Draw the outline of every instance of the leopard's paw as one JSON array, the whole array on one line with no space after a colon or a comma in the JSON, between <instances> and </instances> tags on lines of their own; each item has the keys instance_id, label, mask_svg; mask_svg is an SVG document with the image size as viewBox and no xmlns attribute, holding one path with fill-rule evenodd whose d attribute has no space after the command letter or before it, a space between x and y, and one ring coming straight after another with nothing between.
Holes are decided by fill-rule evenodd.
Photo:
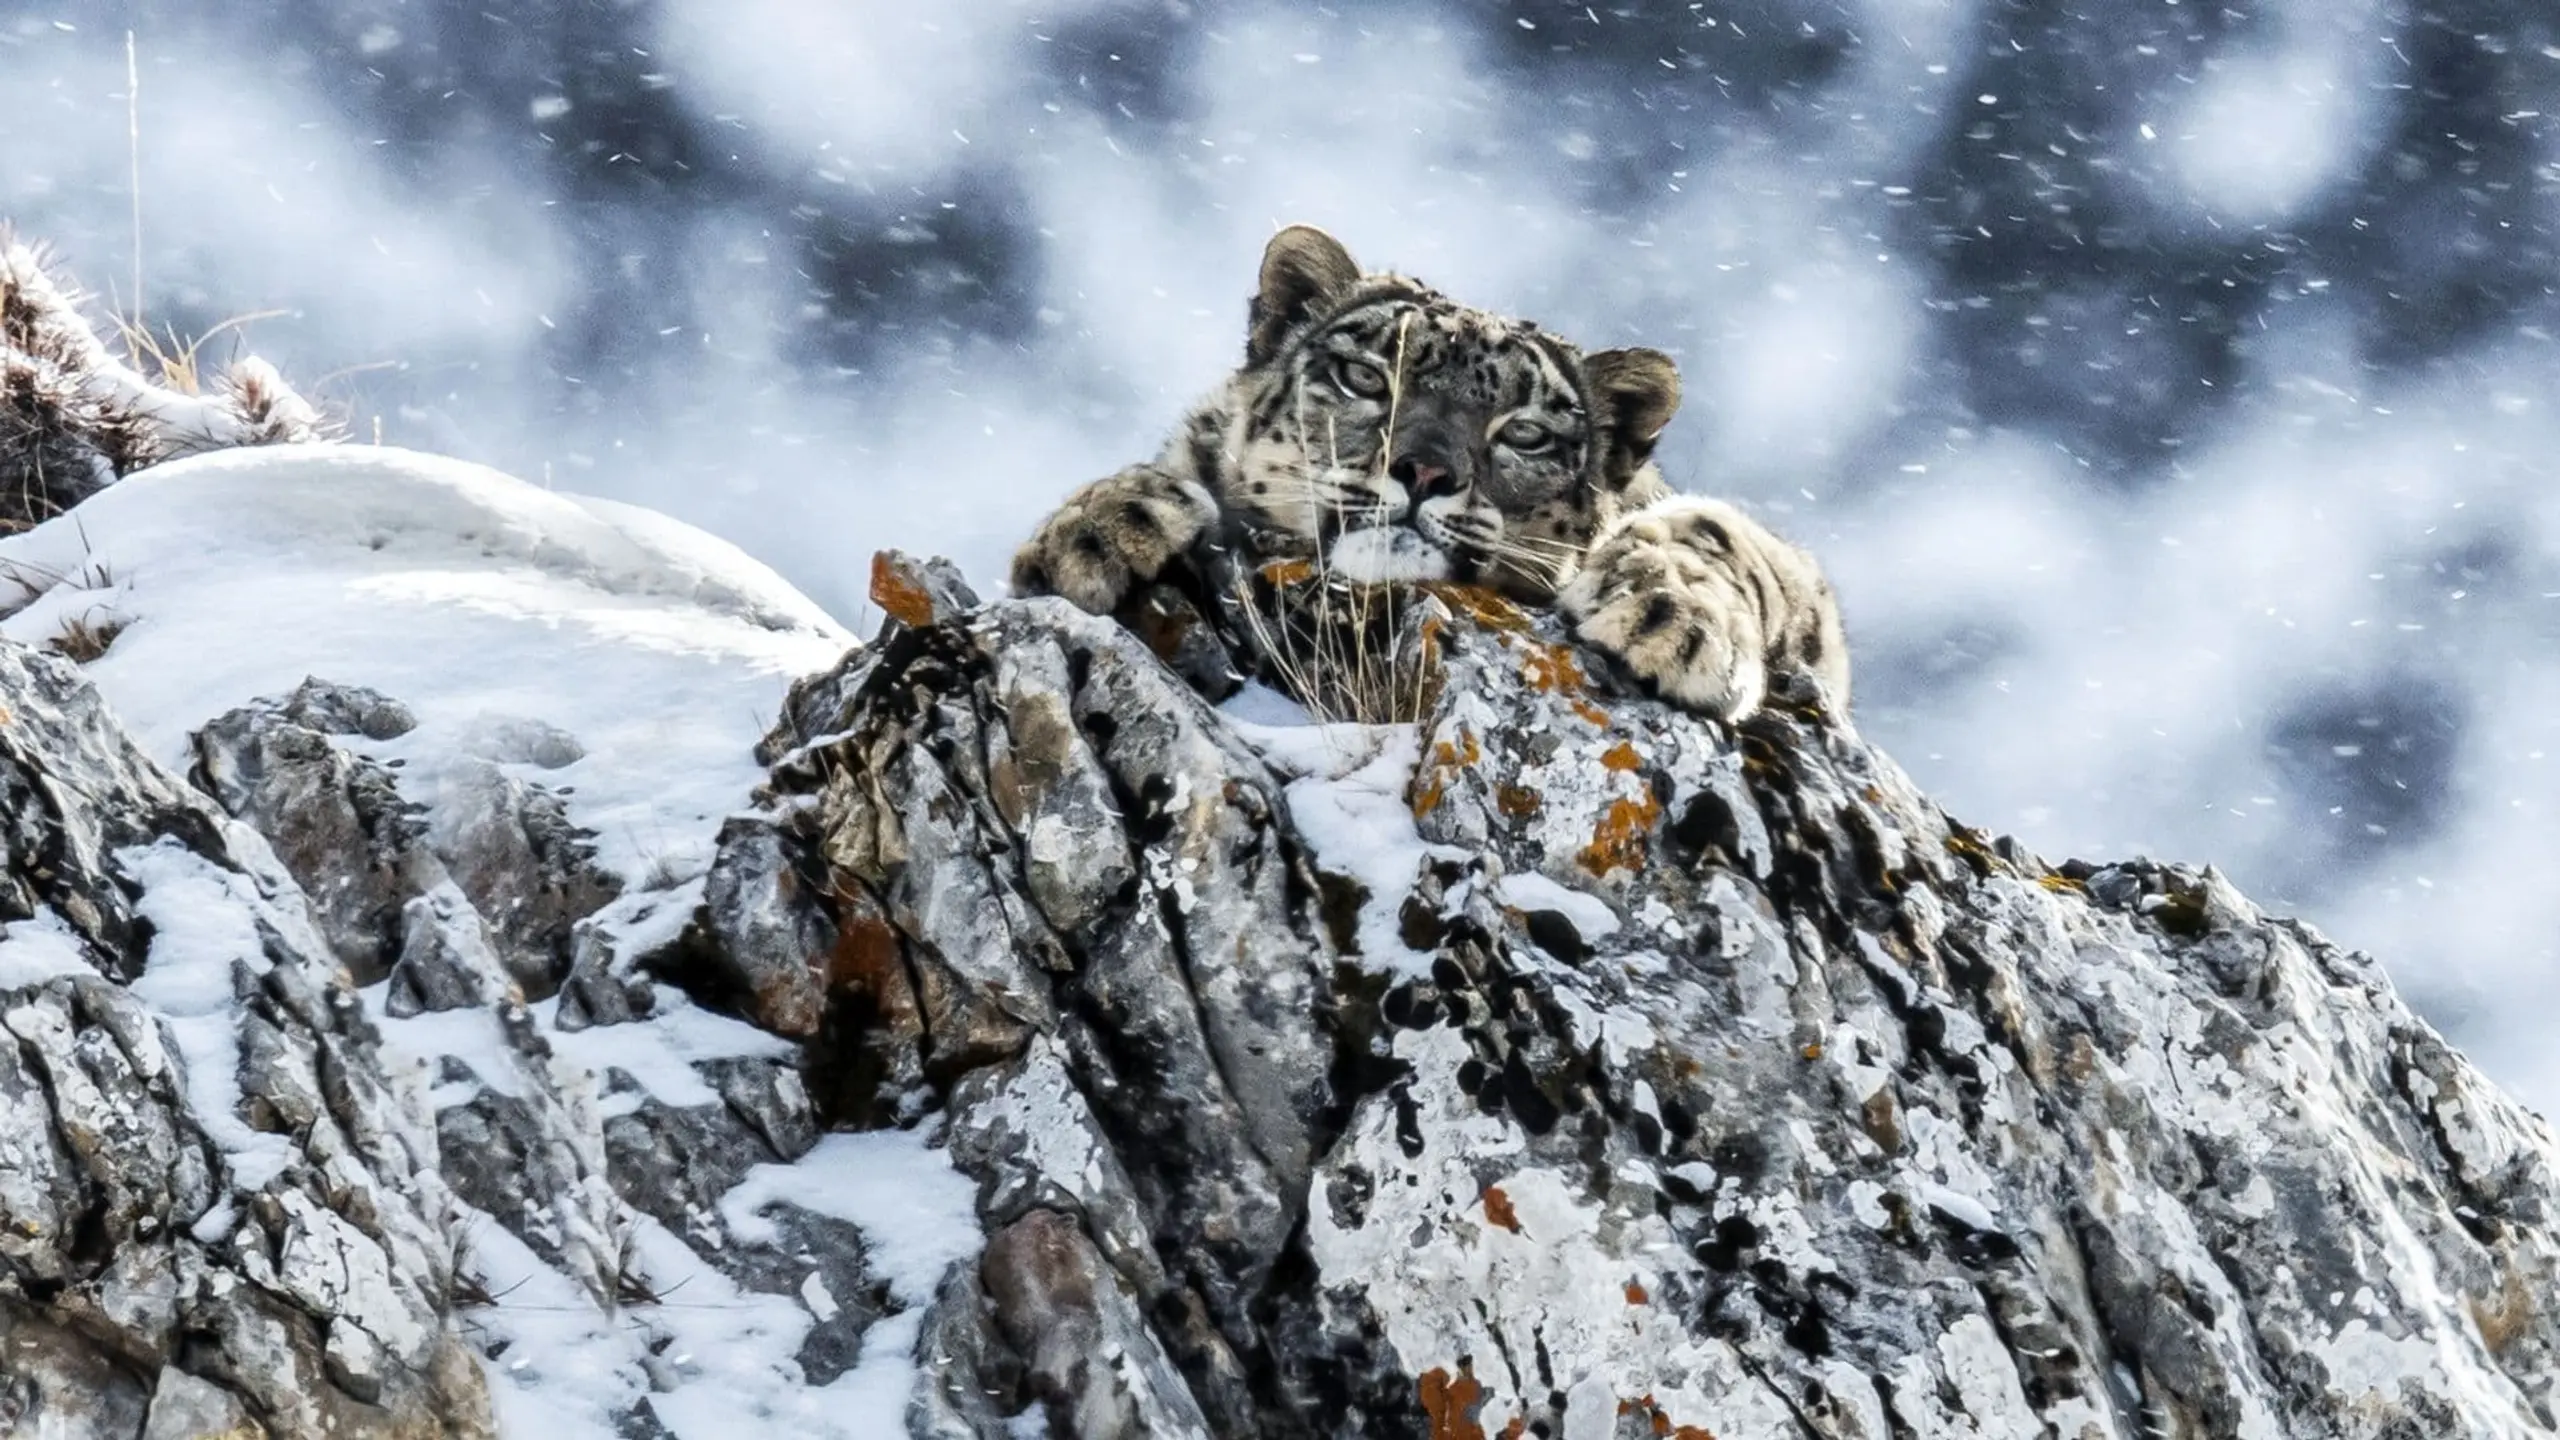
<instances>
[{"instance_id":1,"label":"leopard's paw","mask_svg":"<svg viewBox=\"0 0 2560 1440\"><path fill-rule=\"evenodd\" d=\"M1111 614L1134 588L1153 578L1197 541L1218 513L1214 501L1202 486L1141 465L1087 486L1070 497L1016 554L1010 575L1015 595L1055 594L1094 614Z\"/></svg>"},{"instance_id":2,"label":"leopard's paw","mask_svg":"<svg viewBox=\"0 0 2560 1440\"><path fill-rule=\"evenodd\" d=\"M1765 637L1753 598L1736 571L1685 543L1664 518L1643 514L1605 531L1556 601L1581 640L1613 658L1669 700L1721 719L1738 721L1758 708L1766 693Z\"/></svg>"},{"instance_id":3,"label":"leopard's paw","mask_svg":"<svg viewBox=\"0 0 2560 1440\"><path fill-rule=\"evenodd\" d=\"M1616 659L1668 699L1719 718L1738 721L1761 707L1776 675L1810 681L1824 711L1845 726L1849 699L1849 666L1836 599L1813 559L1727 502L1697 497L1667 497L1612 522L1596 536L1579 570L1557 598L1582 640Z\"/></svg>"}]
</instances>

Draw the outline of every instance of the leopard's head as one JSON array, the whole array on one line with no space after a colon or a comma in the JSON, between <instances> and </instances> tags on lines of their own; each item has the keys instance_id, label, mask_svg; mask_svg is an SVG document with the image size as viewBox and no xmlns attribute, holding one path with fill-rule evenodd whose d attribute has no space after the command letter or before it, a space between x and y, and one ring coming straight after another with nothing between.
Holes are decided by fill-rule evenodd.
<instances>
[{"instance_id":1,"label":"leopard's head","mask_svg":"<svg viewBox=\"0 0 2560 1440\"><path fill-rule=\"evenodd\" d=\"M1264 254L1229 434L1228 508L1256 559L1300 558L1359 582L1446 580L1488 584L1533 601L1547 598L1620 499L1649 472L1652 447L1679 402L1678 374L1670 358L1647 348L1584 352L1533 325L1462 305L1404 276L1364 273L1340 243L1322 231L1301 225L1278 233Z\"/></svg>"}]
</instances>

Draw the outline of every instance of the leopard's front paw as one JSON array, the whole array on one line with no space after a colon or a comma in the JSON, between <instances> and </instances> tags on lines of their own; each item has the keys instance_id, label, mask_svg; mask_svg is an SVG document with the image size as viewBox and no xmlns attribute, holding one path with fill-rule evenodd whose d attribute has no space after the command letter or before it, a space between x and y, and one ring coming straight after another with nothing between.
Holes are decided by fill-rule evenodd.
<instances>
[{"instance_id":1,"label":"leopard's front paw","mask_svg":"<svg viewBox=\"0 0 2560 1440\"><path fill-rule=\"evenodd\" d=\"M1596 537L1581 567L1556 601L1582 640L1616 659L1668 699L1724 720L1740 720L1759 708L1769 693L1772 669L1803 674L1819 684L1831 713L1846 716L1849 673L1835 600L1812 559L1724 501L1682 497L1658 502L1611 524Z\"/></svg>"},{"instance_id":2,"label":"leopard's front paw","mask_svg":"<svg viewBox=\"0 0 2560 1440\"><path fill-rule=\"evenodd\" d=\"M1153 578L1198 540L1218 513L1213 500L1201 486L1140 465L1081 489L1049 517L1014 557L1010 580L1015 595L1055 594L1096 615L1113 613L1134 588Z\"/></svg>"},{"instance_id":3,"label":"leopard's front paw","mask_svg":"<svg viewBox=\"0 0 2560 1440\"><path fill-rule=\"evenodd\" d=\"M1556 601L1581 640L1617 660L1668 699L1723 720L1741 719L1758 708L1766 692L1765 645L1756 609L1731 570L1658 532L1659 523L1639 520L1602 537Z\"/></svg>"}]
</instances>

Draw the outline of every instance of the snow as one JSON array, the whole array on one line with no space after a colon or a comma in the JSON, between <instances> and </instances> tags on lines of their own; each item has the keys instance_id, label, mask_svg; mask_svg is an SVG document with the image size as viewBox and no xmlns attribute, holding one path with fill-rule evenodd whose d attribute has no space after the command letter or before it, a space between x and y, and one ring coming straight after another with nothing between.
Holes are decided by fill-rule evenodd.
<instances>
[{"instance_id":1,"label":"snow","mask_svg":"<svg viewBox=\"0 0 2560 1440\"><path fill-rule=\"evenodd\" d=\"M1497 883L1497 893L1506 905L1524 911L1553 911L1563 914L1585 941L1597 941L1620 929L1620 920L1606 902L1586 892L1571 889L1542 874L1524 872L1504 875Z\"/></svg>"},{"instance_id":2,"label":"snow","mask_svg":"<svg viewBox=\"0 0 2560 1440\"><path fill-rule=\"evenodd\" d=\"M65 975L87 975L97 973L82 955L77 938L55 912L46 906L31 919L0 925L0 992L38 985Z\"/></svg>"},{"instance_id":3,"label":"snow","mask_svg":"<svg viewBox=\"0 0 2560 1440\"><path fill-rule=\"evenodd\" d=\"M788 1203L862 1228L867 1267L887 1280L900 1310L865 1331L858 1366L823 1386L810 1386L797 1358L811 1325L834 1317L842 1305L813 1270L787 1295L746 1290L711 1266L693 1244L646 1217L634 1217L629 1254L658 1301L608 1316L571 1277L548 1265L493 1217L469 1219L468 1268L498 1303L467 1311L466 1323L490 1377L502 1435L550 1440L608 1440L619 1433L611 1417L641 1403L681 1440L719 1440L742 1431L855 1440L896 1433L917 1375L913 1353L925 1309L947 1268L978 1253L974 1187L921 1132L830 1135L794 1164L757 1166L720 1201L720 1215L733 1239L751 1244L779 1238L766 1207ZM723 1103L694 1067L702 1061L791 1054L793 1046L751 1026L705 1011L664 986L646 1021L567 1032L554 1028L557 1000L531 1007L563 1089L599 1094L602 1115L628 1112L645 1099L676 1107ZM388 982L363 993L396 1068L429 1069L443 1055L459 1058L491 1089L519 1094L526 1066L487 1010L461 1010L394 1019L381 1013ZM436 1103L459 1103L477 1084L436 1091ZM612 1071L639 1086L607 1092Z\"/></svg>"},{"instance_id":4,"label":"snow","mask_svg":"<svg viewBox=\"0 0 2560 1440\"><path fill-rule=\"evenodd\" d=\"M1915 1197L1925 1205L1977 1232L2000 1233L2001 1227L1990 1209L1979 1199L1938 1184L1922 1181L1914 1186Z\"/></svg>"},{"instance_id":5,"label":"snow","mask_svg":"<svg viewBox=\"0 0 2560 1440\"><path fill-rule=\"evenodd\" d=\"M766 1206L785 1202L859 1226L867 1240L866 1266L889 1281L893 1296L909 1307L928 1304L950 1266L975 1256L983 1242L975 1216L976 1184L958 1173L922 1131L880 1131L825 1136L814 1150L793 1164L756 1166L719 1203L732 1235L749 1242L774 1241L779 1233L762 1212Z\"/></svg>"},{"instance_id":6,"label":"snow","mask_svg":"<svg viewBox=\"0 0 2560 1440\"><path fill-rule=\"evenodd\" d=\"M1361 959L1369 967L1401 975L1428 974L1432 956L1405 943L1399 923L1400 908L1418 870L1436 848L1421 839L1407 799L1421 744L1414 726L1359 727L1315 726L1308 739L1314 753L1335 756L1336 763L1291 780L1284 790L1289 813L1300 835L1314 848L1320 867L1356 879L1366 890L1354 930ZM1283 750L1250 727L1238 727L1245 739L1286 772L1286 760L1311 758L1307 750ZM1354 729L1372 731L1365 748L1337 748Z\"/></svg>"},{"instance_id":7,"label":"snow","mask_svg":"<svg viewBox=\"0 0 2560 1440\"><path fill-rule=\"evenodd\" d=\"M261 974L270 967L258 926L266 906L245 877L218 867L173 842L125 848L116 856L123 872L142 888L135 909L153 928L144 973L128 988L164 1023L185 1067L188 1109L225 1156L234 1188L256 1192L292 1162L295 1148L285 1137L253 1130L241 1115L242 1090L238 1078L241 1053L234 985L235 969Z\"/></svg>"},{"instance_id":8,"label":"snow","mask_svg":"<svg viewBox=\"0 0 2560 1440\"><path fill-rule=\"evenodd\" d=\"M900 1309L865 1331L858 1364L826 1385L807 1385L797 1355L812 1325L838 1314L839 1303L814 1271L787 1295L747 1291L709 1265L686 1242L646 1216L634 1221L630 1256L658 1300L609 1318L575 1286L486 1216L473 1228L473 1261L482 1284L502 1302L470 1313L485 1350L493 1339L505 1342L489 1370L502 1435L550 1440L607 1440L618 1433L608 1417L638 1402L680 1440L721 1440L742 1434L809 1436L816 1440L871 1440L900 1432L917 1373L915 1352L926 1307L949 1267L974 1257L981 1243L974 1217L975 1190L919 1132L827 1136L796 1164L758 1166L721 1201L721 1214L738 1240L772 1240L779 1235L763 1208L785 1202L853 1223L864 1230L866 1266L886 1279Z\"/></svg>"},{"instance_id":9,"label":"snow","mask_svg":"<svg viewBox=\"0 0 2560 1440\"><path fill-rule=\"evenodd\" d=\"M71 617L124 628L88 673L153 757L183 774L191 730L252 698L284 695L308 675L376 689L409 705L421 723L410 734L365 748L409 768L404 790L432 797L439 770L529 720L566 732L584 754L538 776L566 796L572 820L597 833L599 861L630 881L700 872L721 818L744 804L761 774L750 753L791 679L832 663L852 637L763 566L716 538L628 506L555 494L476 465L392 449L333 445L230 451L182 460L135 475L62 517L0 544L0 635L42 644Z\"/></svg>"},{"instance_id":10,"label":"snow","mask_svg":"<svg viewBox=\"0 0 2560 1440\"><path fill-rule=\"evenodd\" d=\"M700 1061L752 1057L783 1058L797 1053L794 1045L742 1021L701 1009L667 987L659 988L657 1009L646 1024L599 1026L570 1032L554 1028L558 1000L546 1000L534 1008L554 1053L600 1076L613 1069L629 1077L647 1097L672 1108L720 1103L720 1097L693 1066ZM607 1115L638 1105L641 1095L627 1092L607 1098L603 1106Z\"/></svg>"}]
</instances>

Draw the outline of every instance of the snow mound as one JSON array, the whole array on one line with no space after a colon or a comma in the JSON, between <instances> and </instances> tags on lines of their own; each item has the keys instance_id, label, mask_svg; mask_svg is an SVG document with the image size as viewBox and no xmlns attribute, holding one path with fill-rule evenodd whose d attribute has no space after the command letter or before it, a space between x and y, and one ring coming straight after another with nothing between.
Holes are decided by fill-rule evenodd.
<instances>
[{"instance_id":1,"label":"snow mound","mask_svg":"<svg viewBox=\"0 0 2560 1440\"><path fill-rule=\"evenodd\" d=\"M109 642L88 672L154 758L184 773L191 732L215 715L316 676L397 696L420 721L413 731L369 748L410 771L424 795L445 763L471 756L497 761L563 794L573 820L597 835L598 861L630 883L698 871L722 816L741 805L762 775L750 752L793 677L825 667L853 643L850 634L766 567L725 542L646 510L546 491L481 466L401 450L358 446L293 446L203 454L138 473L37 529L0 541L0 633L34 645ZM531 722L567 733L575 746L529 757L498 742Z\"/></svg>"}]
</instances>

